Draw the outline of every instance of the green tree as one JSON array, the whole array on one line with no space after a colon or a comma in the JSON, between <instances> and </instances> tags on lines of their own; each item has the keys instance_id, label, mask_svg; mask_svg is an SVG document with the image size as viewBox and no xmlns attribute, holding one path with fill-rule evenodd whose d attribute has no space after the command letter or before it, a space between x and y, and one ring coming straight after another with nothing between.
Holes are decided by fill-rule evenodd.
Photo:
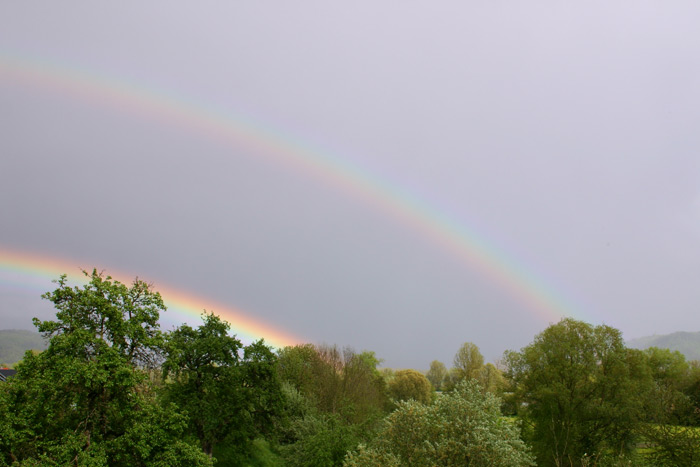
<instances>
[{"instance_id":1,"label":"green tree","mask_svg":"<svg viewBox=\"0 0 700 467\"><path fill-rule=\"evenodd\" d=\"M501 394L507 385L506 381L501 371L496 366L491 363L488 363L480 369L475 377L486 391L491 392L497 395Z\"/></svg>"},{"instance_id":2,"label":"green tree","mask_svg":"<svg viewBox=\"0 0 700 467\"><path fill-rule=\"evenodd\" d=\"M400 403L398 408L387 417L385 426L371 443L348 454L344 466L377 466L386 465L420 467L426 466L525 466L534 464L528 448L520 438L518 426L502 417L499 409L500 401L494 395L484 392L476 381L470 380L459 383L454 391L442 395L431 404L422 404L412 400Z\"/></svg>"},{"instance_id":3,"label":"green tree","mask_svg":"<svg viewBox=\"0 0 700 467\"><path fill-rule=\"evenodd\" d=\"M94 271L84 273L90 281L83 287L69 287L65 274L57 282L58 288L42 297L53 302L57 310L55 321L33 321L49 342L48 350L38 354L27 352L23 361L17 367L17 375L0 389L0 418L4 421L0 439L0 464L84 465L141 466L172 465L210 465L210 460L193 446L181 441L186 421L171 405L159 406L149 384L148 369L157 362L162 338L158 324L159 313L165 310L161 297L142 281L136 279L130 287Z\"/></svg>"},{"instance_id":4,"label":"green tree","mask_svg":"<svg viewBox=\"0 0 700 467\"><path fill-rule=\"evenodd\" d=\"M431 362L429 371L427 372L426 376L436 391L440 391L447 375L447 369L443 363L437 360Z\"/></svg>"},{"instance_id":5,"label":"green tree","mask_svg":"<svg viewBox=\"0 0 700 467\"><path fill-rule=\"evenodd\" d=\"M349 348L341 350L334 346L315 346L307 344L284 348L279 351L278 371L282 379L290 383L314 404L317 409L323 412L340 414L350 423L361 422L382 416L389 404L385 380L377 368L380 362L372 352L357 353Z\"/></svg>"},{"instance_id":6,"label":"green tree","mask_svg":"<svg viewBox=\"0 0 700 467\"><path fill-rule=\"evenodd\" d=\"M454 358L454 367L457 371L460 379L477 378L484 365L484 360L483 356L480 352L478 346L470 342L465 342L459 349Z\"/></svg>"},{"instance_id":7,"label":"green tree","mask_svg":"<svg viewBox=\"0 0 700 467\"><path fill-rule=\"evenodd\" d=\"M371 438L377 425L390 405L385 380L377 368L379 361L373 352L356 353L350 349L339 350L336 346L315 346L308 344L284 348L279 351L278 371L283 380L286 397L285 416L280 427L280 451L288 465L340 465L346 452Z\"/></svg>"},{"instance_id":8,"label":"green tree","mask_svg":"<svg viewBox=\"0 0 700 467\"><path fill-rule=\"evenodd\" d=\"M365 437L362 425L349 423L338 414L313 411L313 412L292 420L292 431L298 441L284 445L280 448L287 465L291 467L318 467L337 466L341 465L346 454L350 449L354 449Z\"/></svg>"},{"instance_id":9,"label":"green tree","mask_svg":"<svg viewBox=\"0 0 700 467\"><path fill-rule=\"evenodd\" d=\"M516 396L521 403L520 414L530 424L529 438L532 442L541 465L579 465L584 455L598 457L607 452L625 454L631 449L635 431L641 419L642 396L646 390L648 374L643 361L626 349L619 331L607 326L594 326L572 319L564 319L536 336L534 342L520 351L507 354L508 373L514 384Z\"/></svg>"},{"instance_id":10,"label":"green tree","mask_svg":"<svg viewBox=\"0 0 700 467\"><path fill-rule=\"evenodd\" d=\"M432 388L431 384L423 374L413 369L401 370L396 372L393 378L388 385L390 395L397 401L401 401L414 400L423 403L430 403L432 394Z\"/></svg>"},{"instance_id":11,"label":"green tree","mask_svg":"<svg viewBox=\"0 0 700 467\"><path fill-rule=\"evenodd\" d=\"M642 352L650 371L652 384L645 400L644 412L647 423L640 425L640 431L648 444L647 457L656 465L664 466L691 465L700 465L700 431L689 427L696 424L699 416L697 407L689 393L693 378L692 368L680 352L650 347Z\"/></svg>"},{"instance_id":12,"label":"green tree","mask_svg":"<svg viewBox=\"0 0 700 467\"><path fill-rule=\"evenodd\" d=\"M222 442L239 446L244 453L250 442L272 424L272 419L281 409L281 390L275 367L276 357L261 340L244 348L239 340L229 335L230 325L215 315L204 313L202 325L195 329L187 325L183 325L171 332L167 340L167 354L163 367L166 400L173 402L189 415L191 431L199 441L203 451L210 456L214 453L215 447Z\"/></svg>"}]
</instances>

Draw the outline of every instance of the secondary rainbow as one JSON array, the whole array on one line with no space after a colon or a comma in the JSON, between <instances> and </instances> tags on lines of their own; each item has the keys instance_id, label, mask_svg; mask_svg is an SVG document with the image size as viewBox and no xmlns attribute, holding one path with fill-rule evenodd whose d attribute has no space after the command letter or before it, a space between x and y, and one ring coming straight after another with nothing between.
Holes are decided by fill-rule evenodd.
<instances>
[{"instance_id":1,"label":"secondary rainbow","mask_svg":"<svg viewBox=\"0 0 700 467\"><path fill-rule=\"evenodd\" d=\"M280 330L261 319L251 318L251 313L186 292L157 282L154 287L161 295L167 307L166 314L160 318L176 325L181 323L171 315L174 314L181 318L187 318L191 325L195 326L201 323L200 317L203 311L213 312L231 324L233 333L247 343L264 337L266 344L279 348L304 342L301 338ZM67 274L69 283L74 284L85 283L85 278L81 271L93 267L81 265L78 261L31 253L0 249L0 283L22 288L36 294L37 300L39 295L55 288L51 281L58 279L61 274ZM110 269L104 272L123 284L130 284L135 276ZM141 278L149 282L148 278Z\"/></svg>"},{"instance_id":2,"label":"secondary rainbow","mask_svg":"<svg viewBox=\"0 0 700 467\"><path fill-rule=\"evenodd\" d=\"M475 229L444 214L441 210L408 192L396 183L378 177L344 160L316 150L287 136L253 124L230 113L226 113L148 88L130 84L76 68L0 53L0 79L21 86L46 89L117 109L150 120L155 120L206 136L240 148L247 148L255 157L265 157L316 178L365 201L372 206L398 219L413 230L419 231L438 245L488 277L526 306L529 311L547 322L554 322L565 316L581 317L580 311L555 290L518 260L480 235Z\"/></svg>"}]
</instances>

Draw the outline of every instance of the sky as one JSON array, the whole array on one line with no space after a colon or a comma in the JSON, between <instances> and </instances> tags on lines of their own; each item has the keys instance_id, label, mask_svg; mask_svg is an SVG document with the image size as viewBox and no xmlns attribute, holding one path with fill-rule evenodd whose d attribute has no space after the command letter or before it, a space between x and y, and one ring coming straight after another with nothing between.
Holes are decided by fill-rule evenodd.
<instances>
[{"instance_id":1,"label":"sky","mask_svg":"<svg viewBox=\"0 0 700 467\"><path fill-rule=\"evenodd\" d=\"M0 328L32 328L31 317L49 319L54 311L40 296L61 272L78 277L80 268L104 270L151 281L156 290L177 291L210 311L233 310L265 331L286 333L293 341L333 344L374 351L387 367L427 368L435 358L449 365L462 342L475 342L489 362L530 343L536 334L565 316L619 328L626 339L678 331L699 331L700 278L700 86L700 3L689 1L526 1L360 1L350 2L120 2L107 5L84 1L38 4L3 2L0 14ZM199 324L195 313L164 316L166 325ZM233 319L233 331L251 330Z\"/></svg>"}]
</instances>

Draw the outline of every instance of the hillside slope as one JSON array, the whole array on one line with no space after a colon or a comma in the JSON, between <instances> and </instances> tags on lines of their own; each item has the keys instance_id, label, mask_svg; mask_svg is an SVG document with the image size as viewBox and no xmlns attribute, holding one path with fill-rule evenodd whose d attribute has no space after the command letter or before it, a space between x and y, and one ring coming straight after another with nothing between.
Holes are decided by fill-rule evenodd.
<instances>
[{"instance_id":1,"label":"hillside slope","mask_svg":"<svg viewBox=\"0 0 700 467\"><path fill-rule=\"evenodd\" d=\"M627 346L632 348L643 349L650 347L666 348L671 350L678 351L685 355L687 360L700 360L700 332L676 332L671 334L647 336L631 340L627 342Z\"/></svg>"},{"instance_id":2,"label":"hillside slope","mask_svg":"<svg viewBox=\"0 0 700 467\"><path fill-rule=\"evenodd\" d=\"M44 350L47 346L47 344L41 335L37 332L24 330L0 330L0 364L11 364L15 363L23 358L24 354L27 350Z\"/></svg>"}]
</instances>

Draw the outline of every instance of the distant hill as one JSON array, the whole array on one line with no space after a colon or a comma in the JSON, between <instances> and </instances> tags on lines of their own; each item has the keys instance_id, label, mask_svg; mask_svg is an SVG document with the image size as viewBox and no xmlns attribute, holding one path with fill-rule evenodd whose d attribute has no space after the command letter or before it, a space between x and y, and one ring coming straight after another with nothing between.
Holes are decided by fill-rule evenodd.
<instances>
[{"instance_id":1,"label":"distant hill","mask_svg":"<svg viewBox=\"0 0 700 467\"><path fill-rule=\"evenodd\" d=\"M700 332L676 332L671 334L647 336L627 341L627 346L631 348L644 349L651 347L665 348L674 351L678 351L685 355L687 360L700 360Z\"/></svg>"},{"instance_id":2,"label":"distant hill","mask_svg":"<svg viewBox=\"0 0 700 467\"><path fill-rule=\"evenodd\" d=\"M47 344L43 337L38 332L23 330L0 330L0 364L14 364L23 358L24 354L27 350L46 350Z\"/></svg>"}]
</instances>

